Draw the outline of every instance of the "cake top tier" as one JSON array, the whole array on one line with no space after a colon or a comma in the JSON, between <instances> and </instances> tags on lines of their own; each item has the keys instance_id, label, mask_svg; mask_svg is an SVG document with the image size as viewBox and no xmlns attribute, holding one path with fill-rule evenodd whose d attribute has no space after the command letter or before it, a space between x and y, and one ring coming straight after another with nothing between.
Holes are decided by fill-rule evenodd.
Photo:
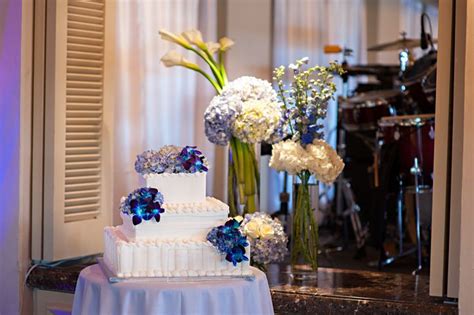
<instances>
[{"instance_id":1,"label":"cake top tier","mask_svg":"<svg viewBox=\"0 0 474 315\"><path fill-rule=\"evenodd\" d=\"M140 175L170 173L188 173L207 172L209 167L206 157L196 147L190 146L181 147L172 145L167 145L157 150L148 150L138 155L135 164L135 169Z\"/></svg>"}]
</instances>

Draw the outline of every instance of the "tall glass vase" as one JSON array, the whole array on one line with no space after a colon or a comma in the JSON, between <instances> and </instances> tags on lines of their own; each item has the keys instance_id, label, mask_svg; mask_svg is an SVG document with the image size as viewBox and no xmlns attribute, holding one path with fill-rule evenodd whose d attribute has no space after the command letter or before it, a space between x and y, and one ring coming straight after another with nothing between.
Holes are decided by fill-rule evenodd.
<instances>
[{"instance_id":1,"label":"tall glass vase","mask_svg":"<svg viewBox=\"0 0 474 315\"><path fill-rule=\"evenodd\" d=\"M228 198L231 216L235 216L239 214L254 213L257 209L259 190L259 184L260 180L258 163L255 154L254 144L245 143L234 137L232 137L230 141L229 152L228 175Z\"/></svg>"},{"instance_id":2,"label":"tall glass vase","mask_svg":"<svg viewBox=\"0 0 474 315\"><path fill-rule=\"evenodd\" d=\"M316 278L318 265L318 225L316 221L315 213L319 205L319 185L317 180L313 177L309 171L303 171L297 175L294 183L293 192L293 209L291 239L291 256L292 274L294 278L302 280Z\"/></svg>"}]
</instances>

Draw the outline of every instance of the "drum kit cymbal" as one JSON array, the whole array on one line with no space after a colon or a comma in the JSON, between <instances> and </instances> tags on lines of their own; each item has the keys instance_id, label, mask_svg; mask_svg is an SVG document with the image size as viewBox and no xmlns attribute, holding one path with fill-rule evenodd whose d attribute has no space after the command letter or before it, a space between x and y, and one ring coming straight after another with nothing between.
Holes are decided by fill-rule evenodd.
<instances>
[{"instance_id":1,"label":"drum kit cymbal","mask_svg":"<svg viewBox=\"0 0 474 315\"><path fill-rule=\"evenodd\" d=\"M372 52L399 51L400 65L348 65L345 53L343 65L346 71L342 77L346 92L348 88L348 77L374 76L380 83L367 87L360 83L351 96L348 92L338 98L339 118L338 149L343 158L349 161L351 157L347 150L346 139L349 134L361 138L373 155L374 187L384 185L388 178L380 177L381 169L398 167L395 171L399 180L397 212L399 232L399 254L389 258L380 258L379 268L411 253L417 253L417 266L414 274L422 269L422 242L420 230L420 211L419 194L423 191L430 190L432 185L435 125L434 121L436 78L436 52L432 49L422 57L411 63L404 59L410 55L410 50L420 46L420 39L406 38L404 33L400 39L372 46L367 49ZM408 190L415 191L416 233L417 237L415 247L406 252L403 242L403 227L404 195ZM337 201L338 213L344 213L343 196L348 194L342 190L347 188L348 179L341 175L338 182ZM384 164L383 151L389 147L400 156L397 166ZM324 51L328 53L344 52L345 49L337 49L333 47ZM430 44L438 42L430 38ZM366 237L366 229L361 229ZM359 244L360 235L356 235ZM358 212L351 214L358 217Z\"/></svg>"}]
</instances>

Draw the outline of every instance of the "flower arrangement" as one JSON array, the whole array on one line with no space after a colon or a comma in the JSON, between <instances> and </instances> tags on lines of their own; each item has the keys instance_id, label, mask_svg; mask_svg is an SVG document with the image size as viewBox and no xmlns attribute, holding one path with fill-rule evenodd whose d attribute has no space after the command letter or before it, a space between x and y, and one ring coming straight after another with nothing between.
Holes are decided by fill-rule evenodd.
<instances>
[{"instance_id":1,"label":"flower arrangement","mask_svg":"<svg viewBox=\"0 0 474 315\"><path fill-rule=\"evenodd\" d=\"M163 39L174 43L195 54L207 64L211 73L206 72L197 65L175 51L170 51L160 59L166 67L181 66L200 73L212 84L218 95L213 98L204 115L205 127L205 132L210 142L220 145L230 145L229 151L228 192L231 215L236 215L240 209L240 205L244 205L244 213L256 211L256 207L259 182L259 174L254 149L254 144L262 141L273 142L277 140L281 134L281 126L282 116L281 107L277 100L277 95L269 82L252 77L242 77L228 83L224 60L225 52L235 43L227 37L220 38L218 42L205 42L199 30L189 30L178 35L161 29L160 34Z\"/></svg>"},{"instance_id":2,"label":"flower arrangement","mask_svg":"<svg viewBox=\"0 0 474 315\"><path fill-rule=\"evenodd\" d=\"M143 220L148 221L154 218L158 223L160 220L160 215L166 211L162 207L164 200L163 195L155 188L144 187L135 190L121 200L120 211L125 214L132 216L132 221L134 225L140 224Z\"/></svg>"},{"instance_id":3,"label":"flower arrangement","mask_svg":"<svg viewBox=\"0 0 474 315\"><path fill-rule=\"evenodd\" d=\"M194 146L186 146L182 148L174 145L165 145L157 151L153 150L148 150L138 155L135 164L135 169L138 173L143 175L147 174L176 173L186 173L207 172L209 167L207 160L202 153Z\"/></svg>"},{"instance_id":4,"label":"flower arrangement","mask_svg":"<svg viewBox=\"0 0 474 315\"><path fill-rule=\"evenodd\" d=\"M237 215L236 204L245 204L244 212L254 212L256 208L255 196L259 183L258 165L255 156L253 144L261 142L273 142L279 138L282 116L281 106L277 100L277 94L269 82L257 78L244 76L229 83L224 87L220 95L215 96L206 110L204 116L206 137L212 142L219 145L226 145L230 143L231 150L229 168L229 187L228 195L232 215ZM237 189L233 190L236 185Z\"/></svg>"},{"instance_id":5,"label":"flower arrangement","mask_svg":"<svg viewBox=\"0 0 474 315\"><path fill-rule=\"evenodd\" d=\"M252 249L252 264L264 270L266 265L270 263L281 262L283 261L288 252L287 245L288 239L279 220L277 219L273 219L267 214L259 212L256 212L252 214L246 214L242 222L240 229L242 232L248 239Z\"/></svg>"},{"instance_id":6,"label":"flower arrangement","mask_svg":"<svg viewBox=\"0 0 474 315\"><path fill-rule=\"evenodd\" d=\"M269 82L253 77L243 76L227 84L223 89L220 95L215 96L206 110L204 115L205 129L206 135L211 142L220 145L227 145L233 136L244 143L273 142L273 136L278 130L282 116L281 106L278 102L276 93Z\"/></svg>"},{"instance_id":7,"label":"flower arrangement","mask_svg":"<svg viewBox=\"0 0 474 315\"><path fill-rule=\"evenodd\" d=\"M287 72L284 66L279 67L274 70L274 79L278 87L278 95L285 111L283 127L289 136L287 140L274 144L270 161L270 166L280 171L286 171L291 174L296 174L300 181L297 192L296 209L294 209L292 236L292 251L291 255L293 266L300 261L308 262L313 270L317 269L318 228L310 204L310 198L308 186L310 178L313 174L316 179L325 183L332 183L342 171L344 164L342 160L334 149L324 141L323 124L327 114L328 103L336 91L336 87L332 80L334 72L343 73L342 68L336 63L330 63L329 67L315 66L304 69L304 65L308 63L308 58L303 58L288 66L291 81L288 88L284 85L283 79Z\"/></svg>"},{"instance_id":8,"label":"flower arrangement","mask_svg":"<svg viewBox=\"0 0 474 315\"><path fill-rule=\"evenodd\" d=\"M227 37L223 37L217 42L204 42L200 31L193 29L179 34L175 34L165 30L159 30L162 39L176 44L189 51L193 52L207 64L211 70L212 76L202 69L195 63L188 60L179 53L173 50L164 55L161 60L166 67L179 66L195 71L204 76L212 85L218 94L227 83L227 75L225 70L224 61L225 52L235 43Z\"/></svg>"},{"instance_id":9,"label":"flower arrangement","mask_svg":"<svg viewBox=\"0 0 474 315\"><path fill-rule=\"evenodd\" d=\"M241 221L234 219L229 219L225 224L214 228L207 234L207 239L210 243L216 247L219 252L226 255L225 259L230 262L235 266L240 262L249 260L247 256L245 256L245 249L249 244L247 240L246 236L242 235L240 229Z\"/></svg>"}]
</instances>

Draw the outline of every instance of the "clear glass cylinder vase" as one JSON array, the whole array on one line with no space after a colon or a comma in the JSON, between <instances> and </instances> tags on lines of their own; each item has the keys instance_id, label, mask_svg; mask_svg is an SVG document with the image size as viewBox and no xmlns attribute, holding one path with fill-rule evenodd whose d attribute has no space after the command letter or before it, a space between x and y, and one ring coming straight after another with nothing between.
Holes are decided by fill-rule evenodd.
<instances>
[{"instance_id":1,"label":"clear glass cylinder vase","mask_svg":"<svg viewBox=\"0 0 474 315\"><path fill-rule=\"evenodd\" d=\"M318 233L318 226L315 215L318 209L319 203L319 183L311 173L307 171L303 171L295 176L293 187L293 204L291 232L291 267L293 277L297 279L309 279L317 277L318 259L317 261L319 240Z\"/></svg>"}]
</instances>

